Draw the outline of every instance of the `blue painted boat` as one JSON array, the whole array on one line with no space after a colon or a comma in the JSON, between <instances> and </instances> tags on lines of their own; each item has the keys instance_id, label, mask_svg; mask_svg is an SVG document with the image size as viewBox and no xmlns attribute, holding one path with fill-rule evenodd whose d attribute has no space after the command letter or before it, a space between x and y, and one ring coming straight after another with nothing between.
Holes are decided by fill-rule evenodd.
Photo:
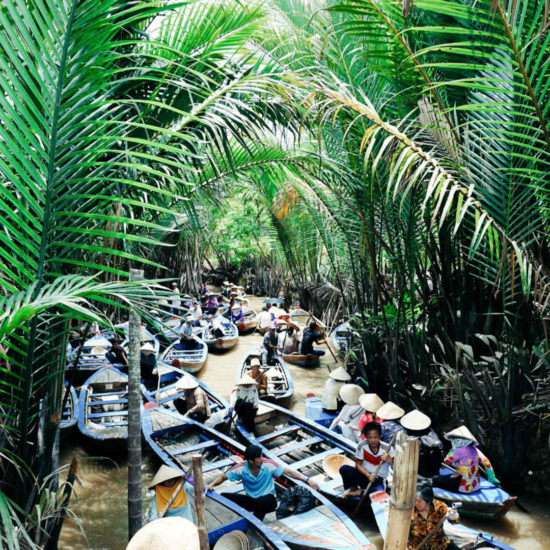
<instances>
[{"instance_id":1,"label":"blue painted boat","mask_svg":"<svg viewBox=\"0 0 550 550\"><path fill-rule=\"evenodd\" d=\"M223 336L219 337L214 337L212 330L212 326L210 323L204 334L204 340L211 351L226 351L236 346L238 342L239 334L238 327L234 324L225 319L221 325L223 332Z\"/></svg>"},{"instance_id":2,"label":"blue painted boat","mask_svg":"<svg viewBox=\"0 0 550 550\"><path fill-rule=\"evenodd\" d=\"M65 405L61 413L60 430L60 436L65 439L74 429L78 422L78 400L75 388L71 384ZM65 380L65 391L67 391L68 384Z\"/></svg>"},{"instance_id":3,"label":"blue painted boat","mask_svg":"<svg viewBox=\"0 0 550 550\"><path fill-rule=\"evenodd\" d=\"M308 477L312 477L318 483L320 492L341 508L347 510L356 504L357 497L341 498L344 491L341 475L331 478L325 471L323 464L329 457L340 456L349 464L355 464L355 446L341 435L284 408L261 400L255 420L255 437L251 436L239 422L235 423L239 437L248 443L254 443L263 447L265 455L285 463L290 467L299 471Z\"/></svg>"},{"instance_id":4,"label":"blue painted boat","mask_svg":"<svg viewBox=\"0 0 550 550\"><path fill-rule=\"evenodd\" d=\"M182 322L180 318L176 317L168 317L164 319L159 323L160 331L163 337L168 341L173 342L179 339L181 330Z\"/></svg>"},{"instance_id":5,"label":"blue painted boat","mask_svg":"<svg viewBox=\"0 0 550 550\"><path fill-rule=\"evenodd\" d=\"M146 326L142 325L140 333L140 341L141 345L146 343L150 343L153 347L157 357L160 351L160 343L158 339ZM128 322L127 322L116 325L115 324L115 328L121 331L125 334L126 338L122 344L124 348L128 346Z\"/></svg>"},{"instance_id":6,"label":"blue painted boat","mask_svg":"<svg viewBox=\"0 0 550 550\"><path fill-rule=\"evenodd\" d=\"M257 314L254 310L247 306L242 305L242 309L244 320L238 323L236 323L240 334L245 334L256 329L258 323Z\"/></svg>"},{"instance_id":7,"label":"blue painted boat","mask_svg":"<svg viewBox=\"0 0 550 550\"><path fill-rule=\"evenodd\" d=\"M176 389L176 384L179 379L185 376L190 377L197 382L204 391L208 397L210 409L212 415L211 420L212 424L216 424L225 418L229 407L227 400L212 389L199 379L179 368L160 362L157 367L158 373L160 377L158 388L149 389L142 385L142 393L147 401L175 411L174 400L184 397L184 391Z\"/></svg>"},{"instance_id":8,"label":"blue painted boat","mask_svg":"<svg viewBox=\"0 0 550 550\"><path fill-rule=\"evenodd\" d=\"M267 394L262 396L264 400L277 403L281 405L288 404L294 391L294 386L290 372L284 360L279 356L274 356L274 365L262 365L261 370L267 374ZM261 360L262 354L261 348L255 348L245 354L237 370L236 382L250 369L250 362L254 357Z\"/></svg>"},{"instance_id":9,"label":"blue painted boat","mask_svg":"<svg viewBox=\"0 0 550 550\"><path fill-rule=\"evenodd\" d=\"M471 550L486 548L491 548L503 550L514 550L514 548L503 543L495 539L493 535L485 532L476 531L461 524L455 524L445 521L443 526L445 533L449 538L453 542L460 548ZM378 491L370 495L371 505L377 525L383 538L386 538L388 519L390 504L390 497L385 491ZM458 512L462 513L461 508Z\"/></svg>"},{"instance_id":10,"label":"blue painted boat","mask_svg":"<svg viewBox=\"0 0 550 550\"><path fill-rule=\"evenodd\" d=\"M332 413L328 413L324 411L321 405L321 398L317 397L306 397L306 418L319 424L327 428L329 427L334 419L337 415Z\"/></svg>"},{"instance_id":11,"label":"blue painted boat","mask_svg":"<svg viewBox=\"0 0 550 550\"><path fill-rule=\"evenodd\" d=\"M461 502L460 514L489 519L497 519L502 518L513 505L516 499L499 487L482 477L479 490L471 493L455 493L436 487L433 488L435 497L447 503ZM453 472L446 468L442 468L439 475L452 475Z\"/></svg>"},{"instance_id":12,"label":"blue painted boat","mask_svg":"<svg viewBox=\"0 0 550 550\"><path fill-rule=\"evenodd\" d=\"M67 377L70 377L72 384L78 386L85 382L91 375L106 366L110 364L105 355L112 345L105 333L99 333L86 340L83 344L81 349L77 348L67 357Z\"/></svg>"},{"instance_id":13,"label":"blue painted boat","mask_svg":"<svg viewBox=\"0 0 550 550\"><path fill-rule=\"evenodd\" d=\"M343 357L349 349L351 345L351 334L352 336L351 328L349 322L343 322L334 329L332 333L333 346L338 352Z\"/></svg>"},{"instance_id":14,"label":"blue painted boat","mask_svg":"<svg viewBox=\"0 0 550 550\"><path fill-rule=\"evenodd\" d=\"M208 353L208 348L205 342L200 337L193 337L196 343L196 347L192 349L179 349L179 345L178 341L169 346L160 357L160 361L175 366L184 370L189 373L196 373L203 367L207 359Z\"/></svg>"},{"instance_id":15,"label":"blue painted boat","mask_svg":"<svg viewBox=\"0 0 550 550\"><path fill-rule=\"evenodd\" d=\"M244 447L230 438L208 427L183 417L177 413L156 407L145 411L142 424L144 436L153 450L166 465L186 470L191 463L191 456L199 451L203 456L203 476L206 484L210 483L229 467L243 460ZM276 536L290 547L295 549L360 550L374 549L374 547L352 521L320 494L310 489L315 495L319 503L316 507L302 514L297 514L278 521L274 513L268 514L261 523L243 509L225 498L216 491L207 491L206 506L212 501L225 506L248 522L254 521L257 528L261 529L264 536L270 538ZM218 487L224 492L239 493L244 491L241 483L226 482ZM278 494L287 486L302 483L285 477L275 481Z\"/></svg>"},{"instance_id":16,"label":"blue painted boat","mask_svg":"<svg viewBox=\"0 0 550 550\"><path fill-rule=\"evenodd\" d=\"M88 442L100 447L102 451L110 452L120 451L126 447L127 437L128 409L128 376L115 367L107 366L90 376L81 388L78 405L78 427L81 433L86 437Z\"/></svg>"}]
</instances>

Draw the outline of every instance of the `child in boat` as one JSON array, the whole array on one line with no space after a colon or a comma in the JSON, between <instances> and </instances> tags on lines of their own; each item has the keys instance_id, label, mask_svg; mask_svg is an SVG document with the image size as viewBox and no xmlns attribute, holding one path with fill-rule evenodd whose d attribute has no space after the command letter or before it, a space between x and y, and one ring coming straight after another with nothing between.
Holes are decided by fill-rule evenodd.
<instances>
[{"instance_id":1,"label":"child in boat","mask_svg":"<svg viewBox=\"0 0 550 550\"><path fill-rule=\"evenodd\" d=\"M358 441L366 437L361 433L365 425L370 422L377 422L381 424L385 421L377 415L377 411L385 404L376 393L362 394L359 399L359 403L364 410L357 424L357 429L359 433Z\"/></svg>"},{"instance_id":2,"label":"child in boat","mask_svg":"<svg viewBox=\"0 0 550 550\"><path fill-rule=\"evenodd\" d=\"M480 467L484 467L486 471L487 477L490 482L496 484L500 483L494 474L494 470L488 458L477 448L478 442L465 425L464 425L444 435L449 440L452 446L451 450L444 459L444 463L454 469L455 473L451 476L438 476L433 479L433 486L442 488L451 492L468 493L477 491L481 488Z\"/></svg>"},{"instance_id":3,"label":"child in boat","mask_svg":"<svg viewBox=\"0 0 550 550\"><path fill-rule=\"evenodd\" d=\"M183 477L183 472L174 468L162 465L155 475L149 486L149 489L155 488L155 497L153 498L150 521L156 520L169 502L174 492L178 488ZM192 507L190 506L187 493L193 493L193 487L186 481L167 511L163 517L179 516L194 522Z\"/></svg>"},{"instance_id":4,"label":"child in boat","mask_svg":"<svg viewBox=\"0 0 550 550\"><path fill-rule=\"evenodd\" d=\"M234 502L243 508L253 513L258 519L263 520L266 514L274 511L277 507L273 477L279 477L285 475L300 480L318 490L318 484L300 473L285 467L272 460L263 458L261 448L256 445L250 445L245 449L244 461L237 464L221 475L205 488L210 491L216 486L228 479L232 481L242 481L245 494L231 493L220 493L226 498Z\"/></svg>"},{"instance_id":5,"label":"child in boat","mask_svg":"<svg viewBox=\"0 0 550 550\"><path fill-rule=\"evenodd\" d=\"M370 483L369 494L381 490L385 490L385 485L386 479L389 473L389 468L393 463L393 459L394 453L393 449L388 449L388 445L381 441L380 437L381 433L381 426L376 422L371 422L364 427L363 432L367 439L358 444L355 457L356 463L356 467L344 465L340 467L339 472L342 478L345 491L342 496L345 498L349 496L359 496L361 493Z\"/></svg>"},{"instance_id":6,"label":"child in boat","mask_svg":"<svg viewBox=\"0 0 550 550\"><path fill-rule=\"evenodd\" d=\"M251 359L250 366L250 377L256 381L258 389L259 395L262 396L267 394L267 374L260 369L260 362L259 358L255 357Z\"/></svg>"},{"instance_id":7,"label":"child in boat","mask_svg":"<svg viewBox=\"0 0 550 550\"><path fill-rule=\"evenodd\" d=\"M364 392L362 388L354 384L346 384L341 388L339 393L340 397L345 404L340 412L331 423L329 429L342 433L343 436L355 442L356 425L364 409L359 403L359 398Z\"/></svg>"},{"instance_id":8,"label":"child in boat","mask_svg":"<svg viewBox=\"0 0 550 550\"><path fill-rule=\"evenodd\" d=\"M324 385L321 400L321 405L324 411L331 413L336 413L338 408L338 396L341 389L345 384L351 382L351 377L343 367L340 367L330 372L329 377Z\"/></svg>"}]
</instances>

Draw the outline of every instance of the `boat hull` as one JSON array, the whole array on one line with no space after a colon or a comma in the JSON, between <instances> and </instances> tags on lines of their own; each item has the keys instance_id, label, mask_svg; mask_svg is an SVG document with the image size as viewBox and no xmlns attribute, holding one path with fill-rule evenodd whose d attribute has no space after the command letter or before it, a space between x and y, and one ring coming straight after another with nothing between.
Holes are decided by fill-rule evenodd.
<instances>
[{"instance_id":1,"label":"boat hull","mask_svg":"<svg viewBox=\"0 0 550 550\"><path fill-rule=\"evenodd\" d=\"M196 337L197 344L199 347L190 350L188 349L181 350L177 349L177 342L168 347L161 356L160 361L180 368L192 374L199 372L206 362L208 353L208 348L205 342L201 339Z\"/></svg>"},{"instance_id":2,"label":"boat hull","mask_svg":"<svg viewBox=\"0 0 550 550\"><path fill-rule=\"evenodd\" d=\"M288 354L282 354L283 360L294 365L306 368L316 368L320 366L320 357L316 355L310 355Z\"/></svg>"}]
</instances>

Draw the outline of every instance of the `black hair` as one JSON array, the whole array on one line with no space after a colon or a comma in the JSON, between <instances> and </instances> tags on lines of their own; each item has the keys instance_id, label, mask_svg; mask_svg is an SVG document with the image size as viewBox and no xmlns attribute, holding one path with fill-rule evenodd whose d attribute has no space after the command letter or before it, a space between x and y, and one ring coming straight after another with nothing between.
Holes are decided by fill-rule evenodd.
<instances>
[{"instance_id":1,"label":"black hair","mask_svg":"<svg viewBox=\"0 0 550 550\"><path fill-rule=\"evenodd\" d=\"M379 423L377 422L368 422L363 428L361 432L366 438L368 432L373 430L378 432L379 436L381 436L381 427Z\"/></svg>"},{"instance_id":2,"label":"black hair","mask_svg":"<svg viewBox=\"0 0 550 550\"><path fill-rule=\"evenodd\" d=\"M316 322L312 321L309 324L309 329L313 331L314 330L318 327L317 326Z\"/></svg>"},{"instance_id":3,"label":"black hair","mask_svg":"<svg viewBox=\"0 0 550 550\"><path fill-rule=\"evenodd\" d=\"M430 485L418 485L416 493L416 498L424 501L429 505L431 504L434 498L434 494L433 489Z\"/></svg>"},{"instance_id":4,"label":"black hair","mask_svg":"<svg viewBox=\"0 0 550 550\"><path fill-rule=\"evenodd\" d=\"M246 460L250 460L261 457L262 455L262 449L258 446L254 444L250 445L246 448L244 456Z\"/></svg>"}]
</instances>

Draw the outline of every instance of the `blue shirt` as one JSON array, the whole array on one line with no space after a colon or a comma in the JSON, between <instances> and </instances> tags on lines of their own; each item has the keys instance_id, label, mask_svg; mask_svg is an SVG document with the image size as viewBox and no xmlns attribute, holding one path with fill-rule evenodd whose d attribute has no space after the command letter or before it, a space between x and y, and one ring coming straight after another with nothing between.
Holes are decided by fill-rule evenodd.
<instances>
[{"instance_id":1,"label":"blue shirt","mask_svg":"<svg viewBox=\"0 0 550 550\"><path fill-rule=\"evenodd\" d=\"M264 458L256 477L251 472L247 461L237 464L228 471L226 475L230 481L242 480L245 491L247 495L253 498L258 498L270 494L275 495L275 488L273 480L273 476L280 477L284 471L284 467L269 459Z\"/></svg>"}]
</instances>

